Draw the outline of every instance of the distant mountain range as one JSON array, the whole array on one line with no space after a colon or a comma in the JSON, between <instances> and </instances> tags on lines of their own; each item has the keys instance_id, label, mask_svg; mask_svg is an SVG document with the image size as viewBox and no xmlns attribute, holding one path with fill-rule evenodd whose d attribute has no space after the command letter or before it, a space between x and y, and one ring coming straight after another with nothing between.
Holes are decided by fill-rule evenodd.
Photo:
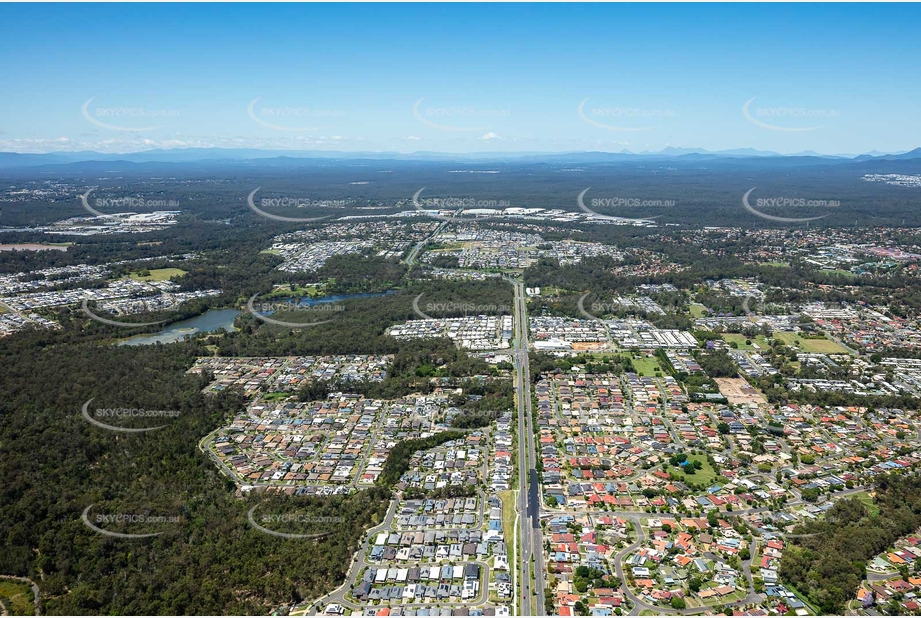
<instances>
[{"instance_id":1,"label":"distant mountain range","mask_svg":"<svg viewBox=\"0 0 921 618\"><path fill-rule=\"evenodd\" d=\"M917 148L908 152L896 154L881 154L875 155L872 153L865 154L854 157L855 160L905 160L921 158L921 148Z\"/></svg>"},{"instance_id":2,"label":"distant mountain range","mask_svg":"<svg viewBox=\"0 0 921 618\"><path fill-rule=\"evenodd\" d=\"M616 162L620 161L686 158L690 159L791 158L807 158L846 161L876 161L921 159L921 148L901 153L883 153L876 151L859 155L826 155L809 151L789 155L749 148L713 151L697 148L668 147L658 152L577 152L555 153L531 152L483 152L462 154L424 151L411 153L318 151L204 148L172 149L158 149L140 152L116 154L86 151L39 154L0 152L0 168L7 169L95 162L160 163L209 163L296 159L331 159L348 160L363 159L409 161L510 161L559 163L564 164Z\"/></svg>"}]
</instances>

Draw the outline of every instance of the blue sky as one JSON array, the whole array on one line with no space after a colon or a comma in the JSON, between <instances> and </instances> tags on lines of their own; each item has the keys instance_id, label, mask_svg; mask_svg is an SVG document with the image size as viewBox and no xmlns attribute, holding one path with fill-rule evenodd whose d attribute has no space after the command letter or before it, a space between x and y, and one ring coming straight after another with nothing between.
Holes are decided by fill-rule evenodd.
<instances>
[{"instance_id":1,"label":"blue sky","mask_svg":"<svg viewBox=\"0 0 921 618\"><path fill-rule=\"evenodd\" d=\"M660 150L665 147L752 148L782 152L852 153L909 150L921 145L921 37L917 36L921 7L916 5L724 4L351 5L1 4L0 19L6 26L0 41L0 150L26 152L91 149L108 153L164 147L247 147L319 150L481 152L497 151Z\"/></svg>"}]
</instances>

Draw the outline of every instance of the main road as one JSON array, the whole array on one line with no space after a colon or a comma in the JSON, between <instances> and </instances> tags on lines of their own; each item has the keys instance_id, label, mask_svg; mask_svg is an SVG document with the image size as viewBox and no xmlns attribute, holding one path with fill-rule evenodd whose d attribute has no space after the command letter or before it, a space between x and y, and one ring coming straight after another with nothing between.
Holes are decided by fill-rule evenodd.
<instances>
[{"instance_id":1,"label":"main road","mask_svg":"<svg viewBox=\"0 0 921 618\"><path fill-rule=\"evenodd\" d=\"M424 239L420 241L412 248L405 261L408 266L413 266L418 255L422 248L436 236L448 225L448 221L442 221L432 233Z\"/></svg>"},{"instance_id":2,"label":"main road","mask_svg":"<svg viewBox=\"0 0 921 618\"><path fill-rule=\"evenodd\" d=\"M544 593L544 563L542 533L540 523L541 499L540 485L536 468L537 456L535 450L534 430L532 422L532 409L528 352L528 325L524 284L517 280L507 279L513 285L515 294L515 342L513 354L516 371L517 410L518 418L518 462L519 510L521 537L521 554L519 560L519 571L520 615L546 615ZM536 597L532 612L531 597L533 593ZM533 559L534 576L532 582L531 569Z\"/></svg>"}]
</instances>

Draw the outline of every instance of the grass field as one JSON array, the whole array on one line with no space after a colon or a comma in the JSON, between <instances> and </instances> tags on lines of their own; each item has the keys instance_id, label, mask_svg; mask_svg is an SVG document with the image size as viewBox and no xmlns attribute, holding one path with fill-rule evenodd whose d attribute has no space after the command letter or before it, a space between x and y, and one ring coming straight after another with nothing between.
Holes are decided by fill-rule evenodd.
<instances>
[{"instance_id":1,"label":"grass field","mask_svg":"<svg viewBox=\"0 0 921 618\"><path fill-rule=\"evenodd\" d=\"M808 339L794 333L784 332L776 332L774 336L786 344L808 353L839 354L848 354L847 350L837 343L827 339ZM799 341L799 345L795 345L794 341Z\"/></svg>"},{"instance_id":2,"label":"grass field","mask_svg":"<svg viewBox=\"0 0 921 618\"><path fill-rule=\"evenodd\" d=\"M801 346L802 344L804 351L812 353L837 354L846 354L849 352L845 348L836 342L825 339L806 339L808 340L802 340Z\"/></svg>"},{"instance_id":3,"label":"grass field","mask_svg":"<svg viewBox=\"0 0 921 618\"><path fill-rule=\"evenodd\" d=\"M511 539L515 528L515 521L517 516L515 508L515 496L516 492L512 490L499 491L498 495L502 503L502 517L503 533L506 539Z\"/></svg>"},{"instance_id":4,"label":"grass field","mask_svg":"<svg viewBox=\"0 0 921 618\"><path fill-rule=\"evenodd\" d=\"M641 358L633 358L632 362L639 376L654 377L657 371L661 373L661 368L657 359L652 356L648 356Z\"/></svg>"},{"instance_id":5,"label":"grass field","mask_svg":"<svg viewBox=\"0 0 921 618\"><path fill-rule=\"evenodd\" d=\"M541 287L541 296L547 297L561 296L565 291L561 288L550 286L548 287Z\"/></svg>"},{"instance_id":6,"label":"grass field","mask_svg":"<svg viewBox=\"0 0 921 618\"><path fill-rule=\"evenodd\" d=\"M874 503L872 498L868 492L864 491L853 495L852 497L858 498L861 502L865 504L867 508L870 515L874 516L879 514L879 507Z\"/></svg>"},{"instance_id":7,"label":"grass field","mask_svg":"<svg viewBox=\"0 0 921 618\"><path fill-rule=\"evenodd\" d=\"M770 347L766 338L762 334L752 338L748 338L744 335L732 333L724 333L722 336L723 340L729 343L735 342L737 345L739 350L766 350ZM745 343L748 339L759 346L757 348L753 345L748 345Z\"/></svg>"},{"instance_id":8,"label":"grass field","mask_svg":"<svg viewBox=\"0 0 921 618\"><path fill-rule=\"evenodd\" d=\"M682 476L692 483L702 483L707 486L712 484L717 478L717 473L707 460L706 456L698 455L689 455L688 458L691 461L700 461L703 467L695 473L691 475L682 474Z\"/></svg>"},{"instance_id":9,"label":"grass field","mask_svg":"<svg viewBox=\"0 0 921 618\"><path fill-rule=\"evenodd\" d=\"M8 313L8 309L5 306L1 305L0 306L0 314Z\"/></svg>"},{"instance_id":10,"label":"grass field","mask_svg":"<svg viewBox=\"0 0 921 618\"><path fill-rule=\"evenodd\" d=\"M856 278L859 276L854 273L846 270L836 269L823 269L818 272L830 274L836 274L844 276L850 278Z\"/></svg>"},{"instance_id":11,"label":"grass field","mask_svg":"<svg viewBox=\"0 0 921 618\"><path fill-rule=\"evenodd\" d=\"M775 332L773 336L787 345L793 346L793 340L800 340L800 336L794 333L786 332Z\"/></svg>"},{"instance_id":12,"label":"grass field","mask_svg":"<svg viewBox=\"0 0 921 618\"><path fill-rule=\"evenodd\" d=\"M704 316L705 308L703 305L696 303L692 303L689 307L690 312L693 318L700 318Z\"/></svg>"},{"instance_id":13,"label":"grass field","mask_svg":"<svg viewBox=\"0 0 921 618\"><path fill-rule=\"evenodd\" d=\"M780 261L773 261L760 264L763 266L769 266L773 267L786 268L790 266L789 263Z\"/></svg>"},{"instance_id":14,"label":"grass field","mask_svg":"<svg viewBox=\"0 0 921 618\"><path fill-rule=\"evenodd\" d=\"M165 268L163 269L156 269L148 271L150 274L146 276L141 276L139 271L131 273L130 276L133 279L143 281L163 281L184 275L187 272L178 268Z\"/></svg>"},{"instance_id":15,"label":"grass field","mask_svg":"<svg viewBox=\"0 0 921 618\"><path fill-rule=\"evenodd\" d=\"M473 244L468 242L453 242L435 245L432 245L425 250L428 252L452 252L461 250Z\"/></svg>"},{"instance_id":16,"label":"grass field","mask_svg":"<svg viewBox=\"0 0 921 618\"><path fill-rule=\"evenodd\" d=\"M290 285L283 285L275 286L272 292L260 297L264 299L296 297L314 297L322 295L324 286L321 284L318 285L304 286L295 285L293 291Z\"/></svg>"},{"instance_id":17,"label":"grass field","mask_svg":"<svg viewBox=\"0 0 921 618\"><path fill-rule=\"evenodd\" d=\"M10 615L34 615L34 600L31 588L28 584L16 581L4 580L0 580L0 599L6 607Z\"/></svg>"},{"instance_id":18,"label":"grass field","mask_svg":"<svg viewBox=\"0 0 921 618\"><path fill-rule=\"evenodd\" d=\"M293 396L295 394L288 392L269 392L262 395L261 400L264 401L273 402L287 399Z\"/></svg>"}]
</instances>

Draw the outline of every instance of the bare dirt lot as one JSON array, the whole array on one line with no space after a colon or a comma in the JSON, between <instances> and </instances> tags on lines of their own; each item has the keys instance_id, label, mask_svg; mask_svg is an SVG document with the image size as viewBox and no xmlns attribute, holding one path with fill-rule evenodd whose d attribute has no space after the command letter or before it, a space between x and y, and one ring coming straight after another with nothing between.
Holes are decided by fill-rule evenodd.
<instances>
[{"instance_id":1,"label":"bare dirt lot","mask_svg":"<svg viewBox=\"0 0 921 618\"><path fill-rule=\"evenodd\" d=\"M720 392L726 397L730 404L762 404L767 403L765 398L757 390L752 387L742 378L714 378L715 382L718 384Z\"/></svg>"}]
</instances>

